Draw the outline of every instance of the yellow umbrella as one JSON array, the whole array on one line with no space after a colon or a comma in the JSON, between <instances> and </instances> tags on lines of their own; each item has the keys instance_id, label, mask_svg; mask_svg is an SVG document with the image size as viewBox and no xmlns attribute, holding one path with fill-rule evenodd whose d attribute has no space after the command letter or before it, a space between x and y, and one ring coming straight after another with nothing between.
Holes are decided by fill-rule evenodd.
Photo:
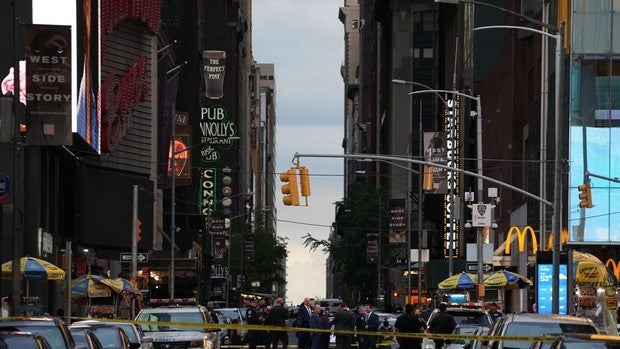
<instances>
[{"instance_id":1,"label":"yellow umbrella","mask_svg":"<svg viewBox=\"0 0 620 349\"><path fill-rule=\"evenodd\" d=\"M575 283L580 286L607 287L615 286L617 284L617 280L611 271L595 256L591 254L577 251L573 251L573 264Z\"/></svg>"},{"instance_id":2,"label":"yellow umbrella","mask_svg":"<svg viewBox=\"0 0 620 349\"><path fill-rule=\"evenodd\" d=\"M463 273L453 275L438 283L438 288L443 290L448 289L470 289L477 285L478 283L476 274L461 272Z\"/></svg>"},{"instance_id":3,"label":"yellow umbrella","mask_svg":"<svg viewBox=\"0 0 620 349\"><path fill-rule=\"evenodd\" d=\"M500 270L495 272L488 276L484 280L484 285L487 287L491 287L507 289L521 289L526 288L533 285L533 282L524 276L519 274L504 270Z\"/></svg>"},{"instance_id":4,"label":"yellow umbrella","mask_svg":"<svg viewBox=\"0 0 620 349\"><path fill-rule=\"evenodd\" d=\"M65 271L51 263L34 257L22 257L20 260L20 274L22 278L27 279L63 280L65 277ZM12 277L12 261L9 261L2 264L2 278L6 279Z\"/></svg>"},{"instance_id":5,"label":"yellow umbrella","mask_svg":"<svg viewBox=\"0 0 620 349\"><path fill-rule=\"evenodd\" d=\"M34 257L22 257L20 260L20 268L19 272L21 278L26 279L26 295L29 296L29 279L40 279L60 281L65 279L65 271L51 263ZM13 261L9 261L2 264L1 270L2 270L2 279L8 279L12 277L12 267Z\"/></svg>"}]
</instances>

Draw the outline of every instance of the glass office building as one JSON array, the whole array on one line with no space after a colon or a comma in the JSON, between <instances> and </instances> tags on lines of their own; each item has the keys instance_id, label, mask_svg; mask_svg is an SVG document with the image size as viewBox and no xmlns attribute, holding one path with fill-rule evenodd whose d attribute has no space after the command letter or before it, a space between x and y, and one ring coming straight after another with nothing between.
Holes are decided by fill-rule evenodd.
<instances>
[{"instance_id":1,"label":"glass office building","mask_svg":"<svg viewBox=\"0 0 620 349\"><path fill-rule=\"evenodd\" d=\"M620 243L620 184L615 181L620 175L620 0L571 0L571 18L567 30L567 40L571 41L570 52L568 85L570 115L569 136L569 188L568 215L569 241L573 243L596 244L609 244ZM588 177L590 179L593 208L581 208L578 186L586 182Z\"/></svg>"}]
</instances>

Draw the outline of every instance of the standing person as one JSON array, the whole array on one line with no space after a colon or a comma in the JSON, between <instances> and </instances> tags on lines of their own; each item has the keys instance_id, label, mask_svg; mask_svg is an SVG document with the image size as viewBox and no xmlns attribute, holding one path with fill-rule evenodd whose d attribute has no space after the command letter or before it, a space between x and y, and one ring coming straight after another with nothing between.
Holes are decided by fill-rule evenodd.
<instances>
[{"instance_id":1,"label":"standing person","mask_svg":"<svg viewBox=\"0 0 620 349\"><path fill-rule=\"evenodd\" d=\"M378 315L372 311L372 307L370 304L366 304L364 308L365 315L364 316L364 326L362 330L369 332L375 332L379 330L380 320ZM362 335L362 349L376 349L377 339L377 335Z\"/></svg>"},{"instance_id":2,"label":"standing person","mask_svg":"<svg viewBox=\"0 0 620 349\"><path fill-rule=\"evenodd\" d=\"M438 308L439 310L438 314L430 321L429 325L429 329L431 333L436 334L451 334L456 326L456 323L454 319L451 315L446 313L447 305L445 302L440 303ZM435 349L440 349L443 347L445 340L440 338L433 338L435 345Z\"/></svg>"},{"instance_id":3,"label":"standing person","mask_svg":"<svg viewBox=\"0 0 620 349\"><path fill-rule=\"evenodd\" d=\"M280 297L276 299L276 304L270 311L267 317L265 322L273 326L286 327L286 321L289 317L289 310L285 307L283 298ZM278 342L282 342L282 349L288 349L288 334L285 328L284 330L280 331L271 331L272 339L272 349L278 349Z\"/></svg>"},{"instance_id":4,"label":"standing person","mask_svg":"<svg viewBox=\"0 0 620 349\"><path fill-rule=\"evenodd\" d=\"M494 302L492 302L488 304L489 310L489 316L490 314L494 322L495 322L505 315L500 311L499 312L498 307L496 303Z\"/></svg>"},{"instance_id":5,"label":"standing person","mask_svg":"<svg viewBox=\"0 0 620 349\"><path fill-rule=\"evenodd\" d=\"M271 347L273 340L273 332L268 330L264 330L266 331L262 331L262 341L264 345L265 349L271 349ZM263 316L263 325L269 326L271 325L270 320L271 322L271 318L269 317L272 307L269 305L265 305L263 309L264 309Z\"/></svg>"},{"instance_id":6,"label":"standing person","mask_svg":"<svg viewBox=\"0 0 620 349\"><path fill-rule=\"evenodd\" d=\"M324 309L321 309L320 312L319 316L321 321L321 329L326 330L325 332L321 332L319 347L319 349L328 349L329 347L330 333L328 330L330 330L329 310L328 308Z\"/></svg>"},{"instance_id":7,"label":"standing person","mask_svg":"<svg viewBox=\"0 0 620 349\"><path fill-rule=\"evenodd\" d=\"M339 331L353 331L355 328L356 317L354 313L350 311L346 303L343 302L339 307L339 309L335 314L332 323L336 332L336 349L351 349L352 339L352 334L348 333L339 333Z\"/></svg>"},{"instance_id":8,"label":"standing person","mask_svg":"<svg viewBox=\"0 0 620 349\"><path fill-rule=\"evenodd\" d=\"M299 307L297 318L297 327L304 328L310 328L310 318L312 314L312 310L310 304L310 298L306 297L303 302ZM311 344L310 337L310 333L305 331L301 331L297 333L298 341L298 345L299 349L310 349Z\"/></svg>"},{"instance_id":9,"label":"standing person","mask_svg":"<svg viewBox=\"0 0 620 349\"><path fill-rule=\"evenodd\" d=\"M206 306L207 310L207 311L211 317L214 323L219 323L219 320L217 314L215 310L215 303L212 301L208 301Z\"/></svg>"},{"instance_id":10,"label":"standing person","mask_svg":"<svg viewBox=\"0 0 620 349\"><path fill-rule=\"evenodd\" d=\"M309 321L310 323L310 328L317 329L322 329L321 313L321 309L319 304L315 304L312 314ZM310 334L311 342L311 349L320 349L320 347L322 336L322 332L313 332Z\"/></svg>"},{"instance_id":11,"label":"standing person","mask_svg":"<svg viewBox=\"0 0 620 349\"><path fill-rule=\"evenodd\" d=\"M404 313L397 318L395 325L395 331L398 333L424 333L425 329L425 324L423 320L420 316L417 316L413 305L409 303L405 305ZM423 338L405 337L398 336L397 339L399 344L399 348L404 349L421 349Z\"/></svg>"},{"instance_id":12,"label":"standing person","mask_svg":"<svg viewBox=\"0 0 620 349\"><path fill-rule=\"evenodd\" d=\"M262 315L259 310L255 299L251 299L246 310L246 317L248 325L261 325L263 321ZM257 345L261 343L261 331L257 330L248 330L246 337L247 344L249 349L256 349Z\"/></svg>"}]
</instances>

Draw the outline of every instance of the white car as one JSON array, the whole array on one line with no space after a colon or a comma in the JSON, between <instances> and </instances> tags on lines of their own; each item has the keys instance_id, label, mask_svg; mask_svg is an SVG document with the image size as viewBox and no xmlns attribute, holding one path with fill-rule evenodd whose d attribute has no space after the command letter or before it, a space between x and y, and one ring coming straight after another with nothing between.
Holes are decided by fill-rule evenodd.
<instances>
[{"instance_id":1,"label":"white car","mask_svg":"<svg viewBox=\"0 0 620 349\"><path fill-rule=\"evenodd\" d=\"M153 346L157 348L174 348L181 347L189 349L220 349L220 340L219 329L212 326L213 322L205 306L197 305L195 299L171 300L164 301L155 299L151 301L151 305L157 305L154 307L142 309L136 317L136 321L141 322L140 326L146 338L152 338ZM189 327L181 325L180 323L190 323L196 325ZM142 322L148 322L153 324L145 324Z\"/></svg>"}]
</instances>

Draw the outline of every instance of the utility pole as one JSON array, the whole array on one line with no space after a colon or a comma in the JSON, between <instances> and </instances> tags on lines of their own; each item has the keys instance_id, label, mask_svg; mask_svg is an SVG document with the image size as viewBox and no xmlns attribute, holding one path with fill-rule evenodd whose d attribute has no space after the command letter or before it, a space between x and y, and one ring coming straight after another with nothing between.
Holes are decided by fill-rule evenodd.
<instances>
[{"instance_id":1,"label":"utility pole","mask_svg":"<svg viewBox=\"0 0 620 349\"><path fill-rule=\"evenodd\" d=\"M134 185L133 188L132 218L131 237L131 248L132 246L131 255L131 282L134 287L136 286L137 268L137 246L138 212L138 185ZM135 297L132 297L131 304L131 313L132 319L135 315Z\"/></svg>"}]
</instances>

